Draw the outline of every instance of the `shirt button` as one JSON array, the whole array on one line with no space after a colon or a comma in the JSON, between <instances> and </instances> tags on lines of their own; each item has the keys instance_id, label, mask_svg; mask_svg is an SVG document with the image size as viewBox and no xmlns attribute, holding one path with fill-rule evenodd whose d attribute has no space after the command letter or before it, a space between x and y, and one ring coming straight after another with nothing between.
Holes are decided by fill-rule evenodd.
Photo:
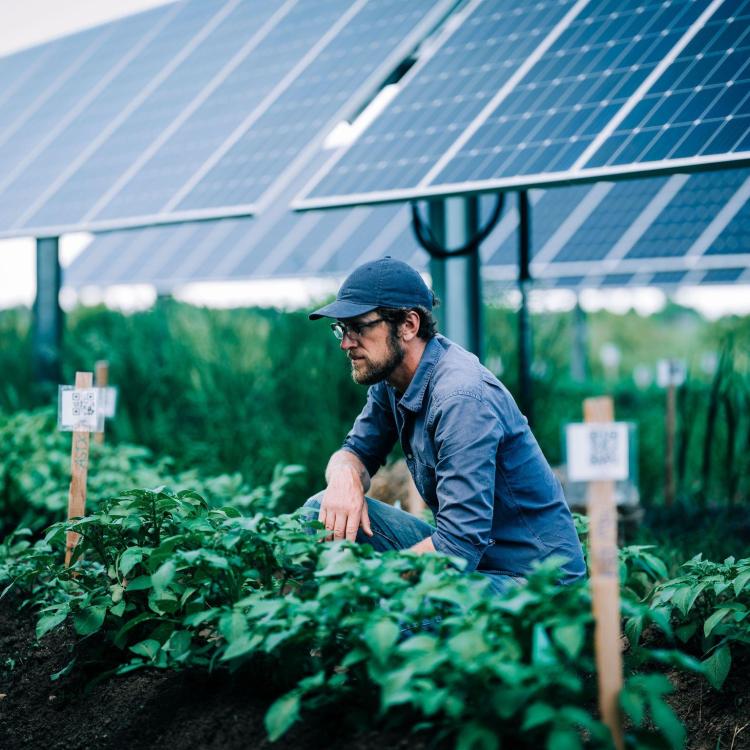
<instances>
[{"instance_id":1,"label":"shirt button","mask_svg":"<svg viewBox=\"0 0 750 750\"><path fill-rule=\"evenodd\" d=\"M409 460L413 460L413 455L411 454L407 454L407 459Z\"/></svg>"}]
</instances>

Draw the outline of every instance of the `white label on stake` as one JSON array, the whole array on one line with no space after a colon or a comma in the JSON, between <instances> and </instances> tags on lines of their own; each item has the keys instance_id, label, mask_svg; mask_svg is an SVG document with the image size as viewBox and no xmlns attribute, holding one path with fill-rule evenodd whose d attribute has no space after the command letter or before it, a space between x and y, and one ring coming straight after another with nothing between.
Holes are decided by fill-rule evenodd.
<instances>
[{"instance_id":1,"label":"white label on stake","mask_svg":"<svg viewBox=\"0 0 750 750\"><path fill-rule=\"evenodd\" d=\"M96 388L90 388L76 389L74 386L59 386L58 415L58 429L62 431L79 431L102 432L104 424L104 418L101 407L102 389Z\"/></svg>"},{"instance_id":2,"label":"white label on stake","mask_svg":"<svg viewBox=\"0 0 750 750\"><path fill-rule=\"evenodd\" d=\"M101 389L103 393L102 404L102 413L104 417L110 419L115 417L118 392L117 387L106 387Z\"/></svg>"},{"instance_id":3,"label":"white label on stake","mask_svg":"<svg viewBox=\"0 0 750 750\"><path fill-rule=\"evenodd\" d=\"M659 387L664 388L671 386L680 386L685 382L687 375L687 368L686 364L683 360L671 359L660 359L657 364L657 383Z\"/></svg>"},{"instance_id":4,"label":"white label on stake","mask_svg":"<svg viewBox=\"0 0 750 750\"><path fill-rule=\"evenodd\" d=\"M566 444L568 480L573 481L622 480L628 479L628 425L624 423L590 423L566 424Z\"/></svg>"}]
</instances>

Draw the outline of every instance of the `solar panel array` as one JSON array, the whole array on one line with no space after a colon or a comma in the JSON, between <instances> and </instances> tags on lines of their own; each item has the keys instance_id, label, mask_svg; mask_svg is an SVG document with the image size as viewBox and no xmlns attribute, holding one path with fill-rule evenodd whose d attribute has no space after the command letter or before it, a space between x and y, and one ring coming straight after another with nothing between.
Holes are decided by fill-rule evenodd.
<instances>
[{"instance_id":1,"label":"solar panel array","mask_svg":"<svg viewBox=\"0 0 750 750\"><path fill-rule=\"evenodd\" d=\"M574 186L531 191L532 243L532 276L542 284L566 287L649 285L668 287L683 284L720 283L736 280L750 281L750 170L728 170L719 172ZM100 235L65 273L65 284L75 288L149 282L164 292L190 282L302 276L343 276L359 263L389 254L427 271L427 256L412 236L410 211L400 206L374 206L294 215L282 209L256 219L231 219ZM517 213L511 199L501 219L481 248L485 278L511 284L517 277ZM489 215L493 201L483 197L482 213ZM308 166L308 173L318 167L315 161ZM299 186L291 184L289 194Z\"/></svg>"},{"instance_id":2,"label":"solar panel array","mask_svg":"<svg viewBox=\"0 0 750 750\"><path fill-rule=\"evenodd\" d=\"M0 60L0 235L54 234L81 229L100 229L215 216L253 214L259 206L267 207L337 122L355 112L453 6L456 0L269 0L262 3L246 0L181 0L171 4Z\"/></svg>"},{"instance_id":3,"label":"solar panel array","mask_svg":"<svg viewBox=\"0 0 750 750\"><path fill-rule=\"evenodd\" d=\"M398 96L353 146L324 166L293 204L300 209L321 208L610 178L624 174L669 173L718 165L750 163L750 0L643 0L634 4L611 0L545 0L521 6L513 0L475 0L468 4L461 23L445 32L432 53L415 65Z\"/></svg>"}]
</instances>

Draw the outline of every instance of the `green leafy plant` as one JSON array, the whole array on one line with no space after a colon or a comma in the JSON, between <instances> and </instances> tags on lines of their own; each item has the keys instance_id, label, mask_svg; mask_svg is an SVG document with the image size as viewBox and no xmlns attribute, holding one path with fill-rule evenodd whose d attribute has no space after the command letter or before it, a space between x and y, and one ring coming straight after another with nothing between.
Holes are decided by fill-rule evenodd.
<instances>
[{"instance_id":1,"label":"green leafy plant","mask_svg":"<svg viewBox=\"0 0 750 750\"><path fill-rule=\"evenodd\" d=\"M375 552L367 545L321 544L320 524L292 516L243 515L236 507L213 508L196 492L133 490L101 502L98 512L72 522L55 524L34 544L23 531L8 537L0 554L0 577L21 603L38 611L38 637L70 623L83 645L100 643L113 671L121 673L143 668L261 670L279 696L265 717L270 737L279 737L299 719L322 706L346 701L352 721L424 728L459 747L550 747L609 746L608 731L592 713L595 698L591 605L586 584L560 588L554 559L537 569L526 584L501 597L488 595L488 582L481 576L463 574L457 561L441 556ZM631 681L624 708L640 717L638 700L644 701L663 740L676 749L675 720L664 700L664 685ZM70 529L81 535L72 568L61 564L65 535ZM636 720L632 743L657 735ZM75 652L57 679L80 664L84 656Z\"/></svg>"},{"instance_id":2,"label":"green leafy plant","mask_svg":"<svg viewBox=\"0 0 750 750\"><path fill-rule=\"evenodd\" d=\"M57 432L55 415L49 408L32 412L21 412L8 419L0 428L0 536L19 526L37 530L63 518L67 507L71 468L70 457L70 434ZM239 473L205 477L196 470L176 472L173 459L167 457L155 458L147 448L126 444L97 444L92 441L87 485L88 507L95 510L100 499L114 495L123 487L151 488L166 484L175 490L190 489L198 492L216 506L233 504L246 510L276 512L282 507L304 473L304 469L297 465L276 465L269 486L252 489Z\"/></svg>"},{"instance_id":3,"label":"green leafy plant","mask_svg":"<svg viewBox=\"0 0 750 750\"><path fill-rule=\"evenodd\" d=\"M669 616L675 637L702 658L705 676L715 688L720 689L729 674L732 662L732 649L750 647L750 558L737 561L729 557L722 563L707 561L699 554L682 566L684 574L657 585L649 599L650 607L663 610Z\"/></svg>"}]
</instances>

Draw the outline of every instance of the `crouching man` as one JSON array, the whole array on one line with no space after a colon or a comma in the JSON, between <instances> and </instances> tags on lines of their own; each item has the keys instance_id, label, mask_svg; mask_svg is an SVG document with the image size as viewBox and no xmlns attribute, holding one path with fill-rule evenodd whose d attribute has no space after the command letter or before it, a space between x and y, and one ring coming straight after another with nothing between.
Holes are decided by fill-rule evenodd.
<instances>
[{"instance_id":1,"label":"crouching man","mask_svg":"<svg viewBox=\"0 0 750 750\"><path fill-rule=\"evenodd\" d=\"M333 318L331 328L351 363L352 378L358 383L369 386L367 401L340 450L332 455L326 470L327 489L309 499L305 505L327 527L330 540L350 539L369 543L377 550L409 549L421 553L441 552L467 560L466 572L477 571L487 576L498 593L525 577L533 563L554 555L565 558L562 583L572 582L586 574L582 552L561 487L510 393L472 354L437 333L432 313L434 296L414 268L388 257L357 267L344 282L334 302L310 314L310 319ZM422 497L435 515L436 528L407 513L366 496L372 475L383 465L396 440L400 440L409 470Z\"/></svg>"}]
</instances>

